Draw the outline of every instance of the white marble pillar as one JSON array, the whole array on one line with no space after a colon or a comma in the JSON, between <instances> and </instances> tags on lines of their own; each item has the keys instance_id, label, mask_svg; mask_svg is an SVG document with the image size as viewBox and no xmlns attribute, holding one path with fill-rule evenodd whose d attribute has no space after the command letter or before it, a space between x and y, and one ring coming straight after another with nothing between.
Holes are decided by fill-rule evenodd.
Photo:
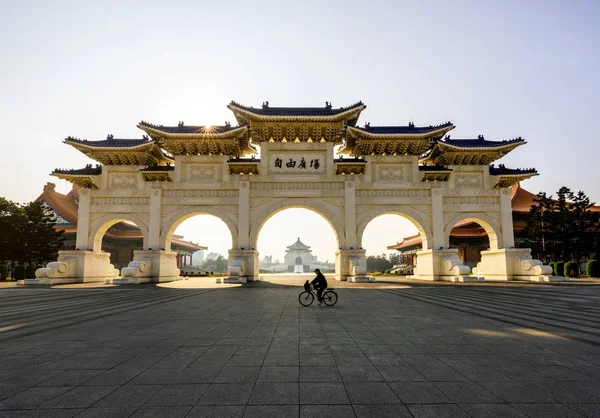
<instances>
[{"instance_id":1,"label":"white marble pillar","mask_svg":"<svg viewBox=\"0 0 600 418\"><path fill-rule=\"evenodd\" d=\"M83 188L79 190L78 222L77 223L76 248L78 250L83 251L91 249L92 244L88 241L93 240L94 237L89 237L90 225L91 190Z\"/></svg>"},{"instance_id":2,"label":"white marble pillar","mask_svg":"<svg viewBox=\"0 0 600 418\"><path fill-rule=\"evenodd\" d=\"M432 188L431 192L432 202L432 238L433 242L428 244L431 249L441 249L445 246L444 231L443 202L442 189L440 188Z\"/></svg>"},{"instance_id":3,"label":"white marble pillar","mask_svg":"<svg viewBox=\"0 0 600 418\"><path fill-rule=\"evenodd\" d=\"M250 187L249 183L245 178L244 180L240 179L239 186L239 215L238 243L239 249L249 249L249 235L250 225L249 227L250 219Z\"/></svg>"},{"instance_id":4,"label":"white marble pillar","mask_svg":"<svg viewBox=\"0 0 600 418\"><path fill-rule=\"evenodd\" d=\"M511 188L504 188L500 190L500 202L501 220L501 224L503 240L502 240L504 248L514 248L515 245L512 213L511 196Z\"/></svg>"},{"instance_id":5,"label":"white marble pillar","mask_svg":"<svg viewBox=\"0 0 600 418\"><path fill-rule=\"evenodd\" d=\"M346 245L345 249L357 249L356 246L357 241L356 236L356 198L355 181L345 181L345 225Z\"/></svg>"},{"instance_id":6,"label":"white marble pillar","mask_svg":"<svg viewBox=\"0 0 600 418\"><path fill-rule=\"evenodd\" d=\"M162 191L159 189L152 189L150 195L149 224L149 230L148 243L147 245L149 250L160 250L160 237L161 215L161 203Z\"/></svg>"}]
</instances>

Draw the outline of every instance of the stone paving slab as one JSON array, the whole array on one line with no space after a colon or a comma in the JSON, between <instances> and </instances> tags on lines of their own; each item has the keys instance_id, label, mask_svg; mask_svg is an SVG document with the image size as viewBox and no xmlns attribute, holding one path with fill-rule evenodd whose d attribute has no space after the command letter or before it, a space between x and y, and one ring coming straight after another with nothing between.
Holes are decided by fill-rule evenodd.
<instances>
[{"instance_id":1,"label":"stone paving slab","mask_svg":"<svg viewBox=\"0 0 600 418\"><path fill-rule=\"evenodd\" d=\"M12 316L11 307L25 308L20 322L32 324L26 333L8 330L0 335L0 417L34 416L79 417L413 417L471 416L542 417L599 416L600 406L600 345L594 342L600 331L600 288L569 286L485 287L486 297L492 309L518 309L524 316L546 318L554 312L552 329L541 321L536 327L458 310L438 304L438 297L463 303L482 296L477 288L439 286L382 288L341 286L336 307L302 307L297 303L298 287L285 282L222 287L199 293L188 287L151 286L114 288L74 287L67 289L5 289L0 291L0 322ZM40 309L52 310L53 305L67 306L63 318L58 314L47 330L35 323L50 320L40 315ZM110 313L126 296L131 306L126 312ZM67 307L74 296L91 304ZM586 338L580 338L579 326L590 328ZM553 332L556 323L562 328L560 333ZM148 305L147 294L157 303ZM82 321L72 322L80 314Z\"/></svg>"}]
</instances>

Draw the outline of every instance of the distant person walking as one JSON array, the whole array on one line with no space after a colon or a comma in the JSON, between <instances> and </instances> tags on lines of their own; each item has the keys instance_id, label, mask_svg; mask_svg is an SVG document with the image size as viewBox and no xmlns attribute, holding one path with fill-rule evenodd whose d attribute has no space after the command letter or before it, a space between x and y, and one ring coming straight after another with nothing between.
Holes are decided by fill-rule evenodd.
<instances>
[{"instance_id":1,"label":"distant person walking","mask_svg":"<svg viewBox=\"0 0 600 418\"><path fill-rule=\"evenodd\" d=\"M322 303L322 297L323 293L327 288L328 285L325 277L320 271L320 269L315 269L316 276L311 283L317 291L317 296L320 306Z\"/></svg>"}]
</instances>

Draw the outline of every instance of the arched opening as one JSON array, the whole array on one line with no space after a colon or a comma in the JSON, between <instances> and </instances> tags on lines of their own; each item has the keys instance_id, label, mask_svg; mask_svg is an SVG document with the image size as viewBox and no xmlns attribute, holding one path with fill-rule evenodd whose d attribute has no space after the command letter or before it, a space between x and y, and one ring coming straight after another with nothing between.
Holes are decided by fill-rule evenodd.
<instances>
[{"instance_id":1,"label":"arched opening","mask_svg":"<svg viewBox=\"0 0 600 418\"><path fill-rule=\"evenodd\" d=\"M141 229L138 225L132 221L125 219L113 219L101 225L94 234L93 251L102 251L110 254L110 262L117 270L127 266L133 259L134 251L143 249L145 244L147 235L145 230Z\"/></svg>"},{"instance_id":2,"label":"arched opening","mask_svg":"<svg viewBox=\"0 0 600 418\"><path fill-rule=\"evenodd\" d=\"M368 273L381 272L387 272L399 274L412 274L417 262L417 252L423 248L423 241L422 236L415 222L402 214L394 213L386 213L378 216L369 221L362 234L362 246L366 251Z\"/></svg>"},{"instance_id":3,"label":"arched opening","mask_svg":"<svg viewBox=\"0 0 600 418\"><path fill-rule=\"evenodd\" d=\"M185 276L206 276L211 274L225 274L227 269L228 252L232 247L232 233L227 225L223 220L216 216L208 214L189 213L176 221L165 236L165 250L177 253L177 267Z\"/></svg>"},{"instance_id":4,"label":"arched opening","mask_svg":"<svg viewBox=\"0 0 600 418\"><path fill-rule=\"evenodd\" d=\"M280 209L266 217L257 229L257 249L259 253L259 270L261 274L297 274L304 273L312 275L315 268L319 268L322 272L333 274L335 270L335 253L339 245L339 240L334 228L324 216L311 209L292 207Z\"/></svg>"},{"instance_id":5,"label":"arched opening","mask_svg":"<svg viewBox=\"0 0 600 418\"><path fill-rule=\"evenodd\" d=\"M452 225L448 225L445 232L446 248L457 248L459 257L463 262L463 264L472 268L477 266L481 259L481 252L486 250L498 248L498 237L493 226L489 223L478 218L466 217L454 222Z\"/></svg>"}]
</instances>

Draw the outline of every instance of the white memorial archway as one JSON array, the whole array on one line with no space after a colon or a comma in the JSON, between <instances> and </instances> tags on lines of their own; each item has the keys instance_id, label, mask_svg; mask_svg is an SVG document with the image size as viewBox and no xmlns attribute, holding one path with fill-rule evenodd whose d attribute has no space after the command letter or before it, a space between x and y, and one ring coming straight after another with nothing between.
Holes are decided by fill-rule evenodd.
<instances>
[{"instance_id":1,"label":"white memorial archway","mask_svg":"<svg viewBox=\"0 0 600 418\"><path fill-rule=\"evenodd\" d=\"M138 126L147 135L137 140L115 139L111 134L106 140L94 141L67 138L65 142L101 164L78 170L56 170L52 173L81 187L76 251L60 251L59 262L37 271L38 282L103 280L117 277L115 271L97 244L97 236L112 220L129 219L139 225L144 235L144 249L135 253L134 261L121 271L120 281L129 282L176 280L179 274L174 253L170 251L169 241L176 226L188 217L203 213L216 216L225 222L232 235L227 281L244 282L256 279L258 275L257 236L264 222L277 212L290 207L306 208L321 214L331 225L337 237L336 279L355 281L367 280L365 250L362 246L362 236L367 223L384 212L400 214L415 223L423 241L414 278L459 281L487 278L499 279L552 280L551 271L529 256L529 249L514 249L510 187L517 182L538 174L534 169L510 169L489 165L526 141L520 138L506 141L489 141L480 136L475 139L452 139L446 134L455 127L449 122L434 126L357 126L357 121L365 105L361 102L337 109L327 102L325 107L299 108L270 107L268 101L256 109L233 102L228 105L239 126L189 126L181 122L175 127L140 122ZM455 249L448 248L448 236L453 226L462 219L475 219L486 229L490 238L490 250L483 253L481 262L473 271L462 264ZM337 145L341 159L333 156ZM260 144L260 154L253 144Z\"/></svg>"}]
</instances>

